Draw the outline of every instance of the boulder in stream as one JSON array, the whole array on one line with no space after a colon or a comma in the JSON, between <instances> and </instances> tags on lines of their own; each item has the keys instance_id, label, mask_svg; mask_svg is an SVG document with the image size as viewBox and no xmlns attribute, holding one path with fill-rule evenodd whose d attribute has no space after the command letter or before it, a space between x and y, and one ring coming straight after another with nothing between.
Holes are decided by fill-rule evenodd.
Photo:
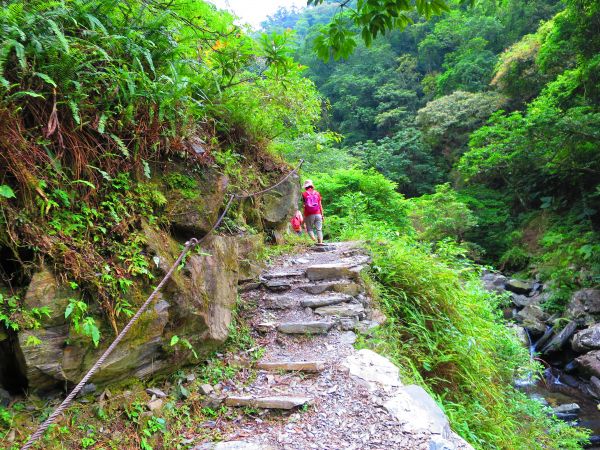
<instances>
[{"instance_id":1,"label":"boulder in stream","mask_svg":"<svg viewBox=\"0 0 600 450\"><path fill-rule=\"evenodd\" d=\"M515 279L511 279L505 283L505 288L508 290L517 294L529 295L533 290L535 284L531 281L521 280Z\"/></svg>"},{"instance_id":2,"label":"boulder in stream","mask_svg":"<svg viewBox=\"0 0 600 450\"><path fill-rule=\"evenodd\" d=\"M595 317L600 316L600 289L593 289L590 288L586 289L582 289L574 293L566 310L566 316L575 319L583 319L587 324L591 324L595 322Z\"/></svg>"},{"instance_id":3,"label":"boulder in stream","mask_svg":"<svg viewBox=\"0 0 600 450\"><path fill-rule=\"evenodd\" d=\"M572 348L576 351L582 353L592 350L600 349L600 322L591 326L584 330L580 331L576 333L572 341Z\"/></svg>"}]
</instances>

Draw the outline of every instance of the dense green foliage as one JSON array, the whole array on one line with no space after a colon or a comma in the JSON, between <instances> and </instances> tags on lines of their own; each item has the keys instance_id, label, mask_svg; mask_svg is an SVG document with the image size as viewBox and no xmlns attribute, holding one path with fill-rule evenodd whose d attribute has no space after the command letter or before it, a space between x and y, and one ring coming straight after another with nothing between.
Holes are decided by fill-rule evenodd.
<instances>
[{"instance_id":1,"label":"dense green foliage","mask_svg":"<svg viewBox=\"0 0 600 450\"><path fill-rule=\"evenodd\" d=\"M471 8L456 8L425 23L412 16L415 23L363 46L360 42L346 60L321 63L312 52L313 40L319 38L320 29L338 11L329 4L287 15L282 10L263 25L274 30L283 19L296 31L297 57L310 67L306 73L328 101L322 126L344 135L343 142L330 142L315 153L311 147L299 147L289 155L310 157L309 174L324 195L326 233L331 237L368 239L375 257L374 277L381 292L381 303L389 318L377 340L364 342L394 356L409 377L435 393L458 431L478 448L580 448L582 434L546 417L544 410L509 386L527 358L506 329L498 312L498 300L484 293L477 282L477 268L472 261L490 263L507 272L522 271L524 276L539 275L553 294L543 307L559 313L576 289L600 284L600 199L599 70L600 38L597 33L600 14L598 2L589 0L564 2L515 0L508 2L481 2ZM380 211L373 196L390 182L373 176L373 169L396 183L396 189L409 197Z\"/></svg>"},{"instance_id":2,"label":"dense green foliage","mask_svg":"<svg viewBox=\"0 0 600 450\"><path fill-rule=\"evenodd\" d=\"M303 68L292 59L288 33L250 37L234 24L234 18L203 1L69 0L64 2L7 0L0 11L0 251L4 260L0 265L0 287L6 286L13 298L19 298L37 261L61 269L66 279L78 287L69 316L74 328L98 343L98 332L82 305L94 298L100 305L88 309L102 314L115 332L140 300L129 289L136 283L148 286L153 278L153 263L141 252L146 244L142 227L163 227L170 210L166 205L165 191L176 190L186 199L198 195L195 181L180 173L162 177L166 163L187 167L191 173L201 174L207 167L216 167L229 177L231 188L245 188L267 182L261 171L264 163L277 167L267 150L275 136L281 142L311 132L320 112L320 99L311 81L301 76Z\"/></svg>"}]
</instances>

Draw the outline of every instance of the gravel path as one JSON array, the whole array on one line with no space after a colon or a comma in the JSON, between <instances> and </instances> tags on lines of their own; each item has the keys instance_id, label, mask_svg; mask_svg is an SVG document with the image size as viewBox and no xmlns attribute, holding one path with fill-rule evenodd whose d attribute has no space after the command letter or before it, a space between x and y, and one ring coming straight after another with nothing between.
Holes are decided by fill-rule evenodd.
<instances>
[{"instance_id":1,"label":"gravel path","mask_svg":"<svg viewBox=\"0 0 600 450\"><path fill-rule=\"evenodd\" d=\"M429 405L430 398L408 397L402 390L396 367L383 358L367 350L358 351L352 346L356 339L355 331L375 326L381 314L373 310L357 273L370 261L357 243L346 242L329 245L322 251L315 250L278 259L261 275L262 287L242 293L243 301L257 305L248 315L257 342L265 349L261 362L314 362L323 366L320 372L276 371L258 370L256 378L248 385L234 379L226 402L282 401L280 397L308 403L288 410L274 409L254 409L238 417L229 434L223 436L224 442L199 445L196 450L272 449L293 450L316 449L386 449L460 450L472 448L451 431L435 404ZM317 314L319 309L301 306L306 301L324 303L335 302L334 316ZM408 403L394 413L390 400L408 398ZM287 329L282 323L295 323L293 329L307 333L289 334L281 332ZM320 335L316 331L321 326L332 328ZM417 397L425 392L416 387Z\"/></svg>"}]
</instances>

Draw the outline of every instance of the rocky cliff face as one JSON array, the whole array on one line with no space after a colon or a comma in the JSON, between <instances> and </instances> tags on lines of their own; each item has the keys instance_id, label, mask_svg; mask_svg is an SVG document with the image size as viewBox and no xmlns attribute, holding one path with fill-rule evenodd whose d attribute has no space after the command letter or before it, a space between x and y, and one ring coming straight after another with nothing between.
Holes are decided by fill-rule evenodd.
<instances>
[{"instance_id":1,"label":"rocky cliff face","mask_svg":"<svg viewBox=\"0 0 600 450\"><path fill-rule=\"evenodd\" d=\"M211 236L187 258L182 268L176 272L159 296L109 358L92 380L95 385L103 385L134 377L142 378L192 362L194 351L200 358L223 343L227 338L237 297L238 283L254 278L262 268L256 257L267 235L280 235L297 205L299 189L298 178L291 177L269 196L253 199L252 212L245 219L254 232ZM80 295L59 281L64 277L45 266L40 266L31 279L23 299L24 309L48 307L50 317L44 317L39 328L15 332L0 328L0 387L13 391L23 388L30 392L43 393L75 384L84 375L110 343L114 335L107 324L103 324L102 330L105 337L97 348L76 334L69 320L65 319L65 310L71 298ZM152 270L156 281L163 276L179 254L182 242L192 237L202 237L211 229L225 198L228 179L218 173L209 171L201 176L195 176L198 185L197 196L184 195L165 186L164 192L168 201L165 213L170 225L166 230L142 222L139 227L145 241L144 256L154 264ZM128 300L136 309L154 289L149 283L136 283L127 293ZM185 346L170 346L171 338L176 335L181 342L190 342L193 351ZM103 317L97 307L93 313L96 318Z\"/></svg>"}]
</instances>

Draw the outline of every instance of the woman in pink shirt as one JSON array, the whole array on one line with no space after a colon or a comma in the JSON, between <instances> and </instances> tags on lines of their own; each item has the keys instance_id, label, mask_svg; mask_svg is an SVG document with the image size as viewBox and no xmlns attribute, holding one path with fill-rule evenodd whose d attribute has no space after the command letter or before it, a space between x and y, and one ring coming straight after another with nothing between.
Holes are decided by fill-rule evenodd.
<instances>
[{"instance_id":1,"label":"woman in pink shirt","mask_svg":"<svg viewBox=\"0 0 600 450\"><path fill-rule=\"evenodd\" d=\"M304 206L304 221L307 232L311 239L319 244L323 244L323 234L322 230L323 220L323 211L320 193L314 189L312 180L306 180L303 186L305 190L302 194Z\"/></svg>"}]
</instances>

